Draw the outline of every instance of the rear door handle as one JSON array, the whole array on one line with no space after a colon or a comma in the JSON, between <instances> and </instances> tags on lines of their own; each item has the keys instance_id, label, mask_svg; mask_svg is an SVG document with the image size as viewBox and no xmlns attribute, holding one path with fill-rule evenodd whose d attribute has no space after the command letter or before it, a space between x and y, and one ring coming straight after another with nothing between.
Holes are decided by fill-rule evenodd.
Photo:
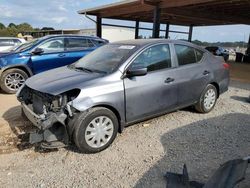
<instances>
[{"instance_id":1,"label":"rear door handle","mask_svg":"<svg viewBox=\"0 0 250 188\"><path fill-rule=\"evenodd\" d=\"M203 75L209 75L211 73L209 71L205 70L203 73Z\"/></svg>"},{"instance_id":2,"label":"rear door handle","mask_svg":"<svg viewBox=\"0 0 250 188\"><path fill-rule=\"evenodd\" d=\"M67 55L63 54L60 54L57 56L61 57L65 57Z\"/></svg>"},{"instance_id":3,"label":"rear door handle","mask_svg":"<svg viewBox=\"0 0 250 188\"><path fill-rule=\"evenodd\" d=\"M176 79L172 78L170 78L170 77L166 79L165 82L166 83L170 83L174 81Z\"/></svg>"}]
</instances>

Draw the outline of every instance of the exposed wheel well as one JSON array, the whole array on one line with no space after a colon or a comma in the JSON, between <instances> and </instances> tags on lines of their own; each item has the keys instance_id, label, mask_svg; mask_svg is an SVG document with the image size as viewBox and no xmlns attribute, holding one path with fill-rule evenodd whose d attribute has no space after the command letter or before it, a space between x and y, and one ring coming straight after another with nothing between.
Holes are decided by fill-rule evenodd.
<instances>
[{"instance_id":1,"label":"exposed wheel well","mask_svg":"<svg viewBox=\"0 0 250 188\"><path fill-rule=\"evenodd\" d=\"M211 82L213 83L209 83L214 86L215 86L217 91L218 97L219 98L220 93L220 89L218 83L214 82Z\"/></svg>"},{"instance_id":2,"label":"exposed wheel well","mask_svg":"<svg viewBox=\"0 0 250 188\"><path fill-rule=\"evenodd\" d=\"M122 127L121 118L119 112L113 107L109 105L96 105L98 106L94 106L91 108L99 107L103 107L108 109L112 111L116 116L118 120L119 126L119 133L121 133L123 128Z\"/></svg>"},{"instance_id":3,"label":"exposed wheel well","mask_svg":"<svg viewBox=\"0 0 250 188\"><path fill-rule=\"evenodd\" d=\"M17 66L13 67L10 67L4 70L4 71L12 69L19 69L23 71L24 71L30 78L31 74L25 67L21 66Z\"/></svg>"}]
</instances>

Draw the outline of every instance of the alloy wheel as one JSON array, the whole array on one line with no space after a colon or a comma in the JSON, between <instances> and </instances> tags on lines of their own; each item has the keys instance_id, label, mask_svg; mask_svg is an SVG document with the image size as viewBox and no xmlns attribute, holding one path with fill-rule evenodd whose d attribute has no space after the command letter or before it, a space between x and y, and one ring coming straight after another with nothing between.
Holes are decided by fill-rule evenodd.
<instances>
[{"instance_id":1,"label":"alloy wheel","mask_svg":"<svg viewBox=\"0 0 250 188\"><path fill-rule=\"evenodd\" d=\"M13 91L16 91L24 84L25 80L25 79L22 74L18 73L10 73L6 76L5 81L5 86L9 89Z\"/></svg>"}]
</instances>

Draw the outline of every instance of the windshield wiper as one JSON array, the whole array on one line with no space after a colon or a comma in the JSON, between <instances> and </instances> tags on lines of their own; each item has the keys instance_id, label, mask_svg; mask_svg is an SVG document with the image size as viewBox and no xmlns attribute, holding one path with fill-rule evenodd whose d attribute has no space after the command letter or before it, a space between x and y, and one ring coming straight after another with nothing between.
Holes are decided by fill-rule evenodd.
<instances>
[{"instance_id":1,"label":"windshield wiper","mask_svg":"<svg viewBox=\"0 0 250 188\"><path fill-rule=\"evenodd\" d=\"M93 72L104 74L108 74L106 73L108 72L99 70L94 69L91 69L92 73Z\"/></svg>"},{"instance_id":2,"label":"windshield wiper","mask_svg":"<svg viewBox=\"0 0 250 188\"><path fill-rule=\"evenodd\" d=\"M107 72L99 70L91 69L83 67L72 66L72 68L83 71L93 73L94 72L104 74L108 73Z\"/></svg>"},{"instance_id":3,"label":"windshield wiper","mask_svg":"<svg viewBox=\"0 0 250 188\"><path fill-rule=\"evenodd\" d=\"M74 66L74 70L75 69L87 72L92 72L90 73L94 72L90 69L82 67L78 67Z\"/></svg>"}]
</instances>

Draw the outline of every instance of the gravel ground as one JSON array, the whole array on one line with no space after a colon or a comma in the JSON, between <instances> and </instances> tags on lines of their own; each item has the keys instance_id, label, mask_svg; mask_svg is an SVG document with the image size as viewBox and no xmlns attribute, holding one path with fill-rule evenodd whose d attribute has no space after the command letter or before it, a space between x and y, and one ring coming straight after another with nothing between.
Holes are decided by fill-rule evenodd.
<instances>
[{"instance_id":1,"label":"gravel ground","mask_svg":"<svg viewBox=\"0 0 250 188\"><path fill-rule=\"evenodd\" d=\"M214 110L208 114L201 114L197 113L191 109L186 109L178 111L129 127L124 130L123 134L119 135L111 147L101 153L89 155L78 153L75 147L60 149L57 151L47 152L35 149L27 146L23 143L22 147L15 147L18 142L17 135L30 129L30 124L24 121L20 115L20 107L14 107L3 114L1 131L4 128L8 129L3 122L7 121L12 131L16 134L2 134L0 141L0 180L0 187L139 187L157 187L161 188L166 187L166 181L164 177L166 171L181 172L183 164L186 163L190 174L190 179L203 182L207 180L213 171L217 169L219 165L231 159L240 158L244 157L250 154L250 103L246 102L247 98L250 93L250 84L245 84L236 82L232 82L229 91L220 97ZM250 170L247 171L246 178L239 187L249 187L250 183ZM15 130L15 126L20 127ZM1 99L6 96L0 96Z\"/></svg>"}]
</instances>

